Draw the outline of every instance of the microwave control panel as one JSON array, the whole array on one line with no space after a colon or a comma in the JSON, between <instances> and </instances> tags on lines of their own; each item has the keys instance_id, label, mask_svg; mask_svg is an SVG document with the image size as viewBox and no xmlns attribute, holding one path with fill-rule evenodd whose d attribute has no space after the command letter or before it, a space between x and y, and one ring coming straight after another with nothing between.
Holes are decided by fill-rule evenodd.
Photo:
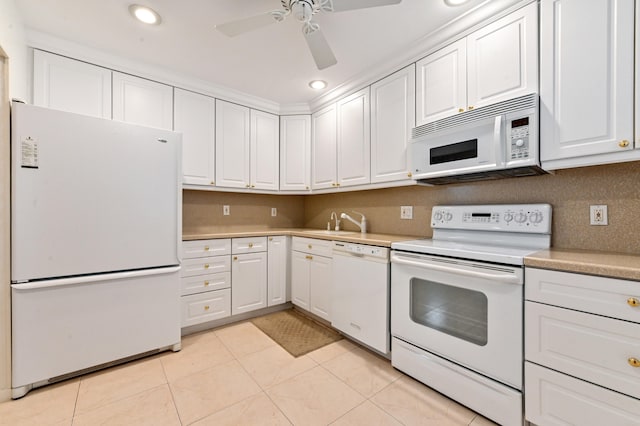
<instances>
[{"instance_id":1,"label":"microwave control panel","mask_svg":"<svg viewBox=\"0 0 640 426\"><path fill-rule=\"evenodd\" d=\"M529 129L529 117L520 118L511 120L510 125L510 160L526 159L529 158L529 138L530 134Z\"/></svg>"}]
</instances>

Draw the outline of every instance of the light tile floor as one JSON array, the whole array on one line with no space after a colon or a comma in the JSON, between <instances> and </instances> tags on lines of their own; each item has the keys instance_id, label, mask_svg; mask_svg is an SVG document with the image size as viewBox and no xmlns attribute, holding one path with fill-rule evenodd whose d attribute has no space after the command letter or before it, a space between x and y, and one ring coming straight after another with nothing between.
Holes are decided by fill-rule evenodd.
<instances>
[{"instance_id":1,"label":"light tile floor","mask_svg":"<svg viewBox=\"0 0 640 426\"><path fill-rule=\"evenodd\" d=\"M184 337L181 352L168 352L35 390L20 400L0 403L0 425L154 425L367 425L494 425L490 421L392 368L390 362L347 340L341 340L298 358L293 357L248 321Z\"/></svg>"}]
</instances>

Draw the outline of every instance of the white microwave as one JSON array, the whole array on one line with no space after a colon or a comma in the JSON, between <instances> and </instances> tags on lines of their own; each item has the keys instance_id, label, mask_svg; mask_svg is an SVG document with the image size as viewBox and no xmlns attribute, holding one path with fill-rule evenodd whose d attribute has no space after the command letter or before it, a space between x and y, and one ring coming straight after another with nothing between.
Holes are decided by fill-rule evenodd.
<instances>
[{"instance_id":1,"label":"white microwave","mask_svg":"<svg viewBox=\"0 0 640 426\"><path fill-rule=\"evenodd\" d=\"M414 128L410 145L413 179L424 184L443 184L459 182L537 175L546 173L540 166L539 156L538 117L538 94L530 94L462 113Z\"/></svg>"}]
</instances>

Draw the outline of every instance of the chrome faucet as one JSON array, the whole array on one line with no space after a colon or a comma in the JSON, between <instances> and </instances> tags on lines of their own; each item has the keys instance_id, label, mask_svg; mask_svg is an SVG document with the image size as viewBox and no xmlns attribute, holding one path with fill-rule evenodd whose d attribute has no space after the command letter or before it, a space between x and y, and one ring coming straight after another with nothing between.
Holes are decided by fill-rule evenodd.
<instances>
[{"instance_id":1,"label":"chrome faucet","mask_svg":"<svg viewBox=\"0 0 640 426\"><path fill-rule=\"evenodd\" d=\"M341 230L340 229L340 220L335 212L332 212L330 217L330 221L335 218L335 226L334 230L337 231Z\"/></svg>"},{"instance_id":2,"label":"chrome faucet","mask_svg":"<svg viewBox=\"0 0 640 426\"><path fill-rule=\"evenodd\" d=\"M367 223L365 215L359 212L354 211L352 212L361 215L361 219L360 222L359 222L355 220L350 216L345 213L342 213L341 216L342 219L346 219L357 225L360 229L361 233L366 233L367 231Z\"/></svg>"}]
</instances>

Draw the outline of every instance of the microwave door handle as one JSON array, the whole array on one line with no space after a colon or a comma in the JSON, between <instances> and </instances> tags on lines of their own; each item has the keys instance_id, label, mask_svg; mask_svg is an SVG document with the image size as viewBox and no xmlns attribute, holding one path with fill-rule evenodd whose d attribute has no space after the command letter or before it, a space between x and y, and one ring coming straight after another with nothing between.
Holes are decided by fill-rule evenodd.
<instances>
[{"instance_id":1,"label":"microwave door handle","mask_svg":"<svg viewBox=\"0 0 640 426\"><path fill-rule=\"evenodd\" d=\"M432 270L450 273L501 282L502 283L517 284L521 284L519 277L506 273L490 273L474 270L470 270L452 267L447 265L436 264L423 260L418 261L409 259L396 254L393 254L391 258L392 263L418 267L423 269Z\"/></svg>"},{"instance_id":2,"label":"microwave door handle","mask_svg":"<svg viewBox=\"0 0 640 426\"><path fill-rule=\"evenodd\" d=\"M507 140L504 136L504 128L503 121L504 115L499 115L495 117L494 126L494 148L496 163L497 166L505 167L506 166L504 153L503 140Z\"/></svg>"}]
</instances>

